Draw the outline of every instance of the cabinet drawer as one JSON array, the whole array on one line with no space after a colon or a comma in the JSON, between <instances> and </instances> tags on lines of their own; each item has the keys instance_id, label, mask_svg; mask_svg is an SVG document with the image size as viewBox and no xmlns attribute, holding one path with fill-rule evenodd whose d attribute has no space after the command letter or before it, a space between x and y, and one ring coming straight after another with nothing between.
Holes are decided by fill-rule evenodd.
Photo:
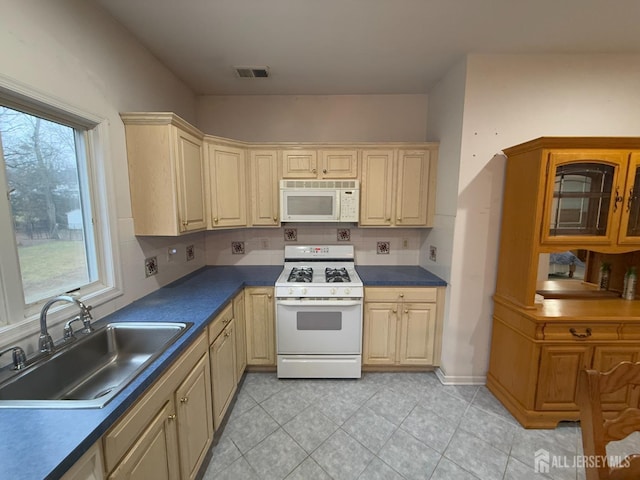
<instances>
[{"instance_id":1,"label":"cabinet drawer","mask_svg":"<svg viewBox=\"0 0 640 480\"><path fill-rule=\"evenodd\" d=\"M401 302L399 301L424 303L425 302L436 302L437 294L437 288L431 287L421 287L423 288L409 287L404 288L396 287L391 288L383 287L367 287L364 291L364 300L367 302Z\"/></svg>"},{"instance_id":2,"label":"cabinet drawer","mask_svg":"<svg viewBox=\"0 0 640 480\"><path fill-rule=\"evenodd\" d=\"M543 336L544 340L572 340L576 341L611 340L618 340L618 324L609 324L605 325L599 324L546 324L543 329Z\"/></svg>"},{"instance_id":3,"label":"cabinet drawer","mask_svg":"<svg viewBox=\"0 0 640 480\"><path fill-rule=\"evenodd\" d=\"M624 340L640 340L640 325L636 324L632 325L623 325L621 338Z\"/></svg>"},{"instance_id":4,"label":"cabinet drawer","mask_svg":"<svg viewBox=\"0 0 640 480\"><path fill-rule=\"evenodd\" d=\"M209 341L210 345L215 340L225 327L233 318L233 304L231 301L216 317L209 326L208 331Z\"/></svg>"}]
</instances>

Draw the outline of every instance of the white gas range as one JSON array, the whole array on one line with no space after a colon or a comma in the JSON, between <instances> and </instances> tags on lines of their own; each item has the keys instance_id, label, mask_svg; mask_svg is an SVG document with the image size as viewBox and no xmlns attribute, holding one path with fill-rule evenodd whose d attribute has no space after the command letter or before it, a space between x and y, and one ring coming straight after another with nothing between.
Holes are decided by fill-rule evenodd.
<instances>
[{"instance_id":1,"label":"white gas range","mask_svg":"<svg viewBox=\"0 0 640 480\"><path fill-rule=\"evenodd\" d=\"M330 245L326 246L285 246L285 259L284 268L275 285L276 307L277 370L279 378L361 378L363 284L354 267L354 249L352 245Z\"/></svg>"}]
</instances>

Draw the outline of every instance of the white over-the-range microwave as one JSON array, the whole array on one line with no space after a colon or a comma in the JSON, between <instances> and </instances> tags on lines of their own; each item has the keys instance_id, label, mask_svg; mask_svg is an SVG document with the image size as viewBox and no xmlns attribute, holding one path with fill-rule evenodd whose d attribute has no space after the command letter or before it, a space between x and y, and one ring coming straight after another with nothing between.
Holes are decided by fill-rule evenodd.
<instances>
[{"instance_id":1,"label":"white over-the-range microwave","mask_svg":"<svg viewBox=\"0 0 640 480\"><path fill-rule=\"evenodd\" d=\"M359 222L359 182L355 180L304 180L281 180L280 185L281 199L280 197L281 218L282 222Z\"/></svg>"}]
</instances>

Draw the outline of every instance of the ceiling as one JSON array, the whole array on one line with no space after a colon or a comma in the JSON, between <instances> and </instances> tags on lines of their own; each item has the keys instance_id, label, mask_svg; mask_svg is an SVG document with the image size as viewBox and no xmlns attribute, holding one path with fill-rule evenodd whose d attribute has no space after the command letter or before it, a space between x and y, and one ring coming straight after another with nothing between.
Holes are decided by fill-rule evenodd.
<instances>
[{"instance_id":1,"label":"ceiling","mask_svg":"<svg viewBox=\"0 0 640 480\"><path fill-rule=\"evenodd\" d=\"M640 0L247 0L93 0L109 12L130 31L159 59L198 94L403 94L426 93L451 67L468 53L640 53ZM232 66L269 66L270 78L237 78Z\"/></svg>"}]
</instances>

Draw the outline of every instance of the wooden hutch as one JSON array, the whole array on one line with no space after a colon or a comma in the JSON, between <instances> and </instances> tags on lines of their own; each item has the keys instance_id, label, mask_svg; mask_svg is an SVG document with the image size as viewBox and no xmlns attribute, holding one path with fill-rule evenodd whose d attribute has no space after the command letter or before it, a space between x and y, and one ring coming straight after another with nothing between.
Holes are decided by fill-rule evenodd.
<instances>
[{"instance_id":1,"label":"wooden hutch","mask_svg":"<svg viewBox=\"0 0 640 480\"><path fill-rule=\"evenodd\" d=\"M497 283L494 301L492 341L487 386L523 426L530 428L554 428L559 421L579 419L576 393L578 374L584 367L605 370L622 361L640 361L640 301L620 299L624 274L629 266L640 267L640 138L562 137L544 137L504 150L507 158ZM553 281L539 278L539 266L550 258L548 254L569 251L577 253L586 263L584 278ZM616 410L637 404L640 392L629 389L608 395L607 410ZM598 291L597 280L601 262L612 264L610 291Z\"/></svg>"}]
</instances>

